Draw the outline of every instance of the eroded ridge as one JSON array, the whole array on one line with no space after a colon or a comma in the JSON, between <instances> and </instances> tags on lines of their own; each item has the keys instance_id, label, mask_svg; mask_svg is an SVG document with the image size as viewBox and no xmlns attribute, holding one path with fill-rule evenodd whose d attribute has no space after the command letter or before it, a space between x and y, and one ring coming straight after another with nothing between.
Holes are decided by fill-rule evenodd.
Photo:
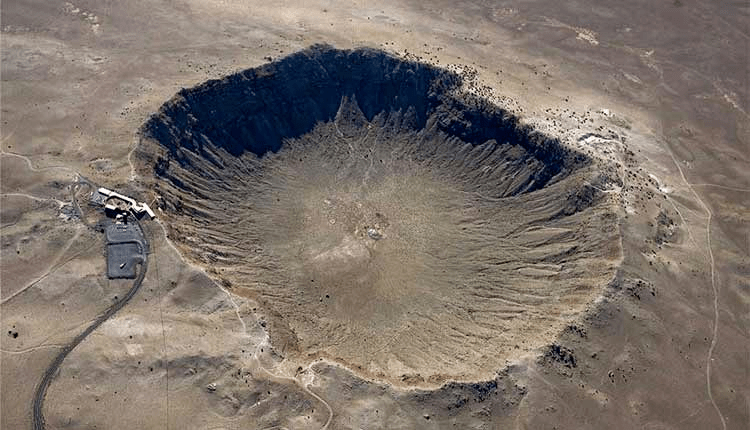
<instances>
[{"instance_id":1,"label":"eroded ridge","mask_svg":"<svg viewBox=\"0 0 750 430\"><path fill-rule=\"evenodd\" d=\"M360 374L402 385L434 386L449 380L488 379L509 360L539 349L601 293L620 258L616 215L594 187L598 177L590 160L520 123L515 117L483 101L457 95L458 78L451 73L420 64L405 62L373 50L340 51L327 47L315 47L276 63L181 92L145 125L138 154L141 174L152 185L170 228L170 236L186 255L238 294L258 300L275 348L288 359L302 363L322 356L341 363Z\"/></svg>"}]
</instances>

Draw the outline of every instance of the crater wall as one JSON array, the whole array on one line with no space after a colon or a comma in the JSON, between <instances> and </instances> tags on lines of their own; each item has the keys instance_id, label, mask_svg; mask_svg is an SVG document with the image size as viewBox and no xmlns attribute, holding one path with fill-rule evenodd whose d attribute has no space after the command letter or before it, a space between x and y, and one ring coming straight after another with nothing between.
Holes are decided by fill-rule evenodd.
<instances>
[{"instance_id":1,"label":"crater wall","mask_svg":"<svg viewBox=\"0 0 750 430\"><path fill-rule=\"evenodd\" d=\"M275 62L181 91L143 126L143 134L162 143L173 159L184 162L183 150L200 153L205 146L221 148L236 157L248 152L259 156L280 150L284 140L308 133L317 123L331 121L338 112L342 97L354 98L366 119L371 120L377 113L401 111L407 114L401 127L421 130L430 118L439 130L473 144L480 144L489 140L520 145L533 156L545 163L545 169L537 173L538 187L560 172L587 161L583 154L571 152L556 139L534 131L530 126L520 124L518 118L482 99L464 94L456 96L462 79L455 73L420 63L404 61L381 51L366 49L350 51L319 45Z\"/></svg>"},{"instance_id":2,"label":"crater wall","mask_svg":"<svg viewBox=\"0 0 750 430\"><path fill-rule=\"evenodd\" d=\"M274 348L290 362L303 364L321 357L340 363L360 375L404 386L438 386L446 381L490 379L511 360L540 350L599 295L621 258L614 210L597 188L598 174L590 159L521 123L517 117L481 99L460 93L461 78L450 72L367 49L343 51L327 46L316 46L279 61L180 92L144 125L137 154L139 172L155 195L170 236L184 254L235 293L257 300Z\"/></svg>"}]
</instances>

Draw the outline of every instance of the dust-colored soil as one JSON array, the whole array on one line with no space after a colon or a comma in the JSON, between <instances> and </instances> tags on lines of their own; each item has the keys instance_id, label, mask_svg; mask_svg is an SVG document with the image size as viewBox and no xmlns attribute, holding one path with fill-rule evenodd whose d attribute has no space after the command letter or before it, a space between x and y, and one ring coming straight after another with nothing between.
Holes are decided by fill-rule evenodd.
<instances>
[{"instance_id":1,"label":"dust-colored soil","mask_svg":"<svg viewBox=\"0 0 750 430\"><path fill-rule=\"evenodd\" d=\"M521 202L556 186L509 198L519 205L486 216L499 222L463 233L478 222L440 221L459 205L491 212L490 200L464 197L465 186L427 169L429 163L403 164L400 171L372 170L374 187L362 187L361 161L347 163L354 185L338 188L300 162L294 171L285 170L296 149L323 158L307 138L256 165L275 189L290 192L276 203L252 187L243 188L237 199L263 216L310 216L309 224L251 238L279 255L276 261L262 253L243 256L281 264L278 283L286 288L276 304L268 295L271 283L252 284L234 264L197 262L211 230L223 244L229 223L200 226L165 204L157 221L144 223L152 246L145 282L133 301L70 353L50 387L43 410L49 428L700 428L743 429L750 420L749 264L750 152L747 12L741 4L677 2L594 2L582 3L382 2L378 4L315 2L275 4L239 1L64 3L21 0L1 4L0 225L2 229L0 308L0 428L30 428L33 390L56 353L129 288L129 281L107 281L98 211L83 206L84 225L71 200L90 191L76 182L76 174L145 200L165 192L154 188L135 150L142 125L181 89L261 65L321 42L342 49L367 47L455 71L465 79L464 89L519 115L522 121L592 159L591 170L576 170L580 183L558 182L577 190L599 171L617 180L599 186L603 201L592 210L616 214L616 225L580 211L550 227L573 230L576 243L591 244L591 257L605 263L592 270L585 258L576 258L566 284L580 271L590 280L568 306L553 300L538 315L500 321L491 316L497 305L451 289L443 279L478 281L472 257L510 251L483 234L497 235L513 247L539 244L527 236L506 236L506 230L528 219ZM412 251L414 237L399 229L419 225L420 216L458 238L479 238L474 254L465 241L445 250L453 278L430 278L431 271L379 270L364 264L396 265L394 254L379 251L398 245ZM306 287L291 273L328 277L358 255L366 278L383 272L391 287L399 277L431 279L440 293L418 299L418 289L406 287L403 300L356 289ZM540 257L525 249L509 259L518 262L488 276L514 286L528 281L548 292L556 265L539 266ZM465 332L455 336L404 312L383 319L385 307L453 318ZM354 235L355 226L373 224L371 211L385 215L380 239ZM367 140L343 139L340 145L322 146L344 161L348 142L361 155ZM523 332L535 337L504 356L503 336L519 338ZM281 321L296 331L296 350L276 336ZM292 259L283 244L292 238L305 250ZM432 387L406 375L442 375ZM409 253L432 269L434 252ZM438 311L440 303L457 309L470 302L473 312ZM268 269L247 264L247 274L267 276ZM556 243L543 230L541 253ZM398 224L406 211L417 215L414 223ZM292 314L291 293L306 311ZM252 229L242 227L234 253ZM434 248L449 239L438 235L427 243ZM327 316L329 321L305 321L306 315ZM597 228L602 242L585 240ZM389 355L403 363L387 368ZM418 200L433 188L435 199ZM405 323L422 329L396 330ZM388 194L415 197L394 201Z\"/></svg>"}]
</instances>

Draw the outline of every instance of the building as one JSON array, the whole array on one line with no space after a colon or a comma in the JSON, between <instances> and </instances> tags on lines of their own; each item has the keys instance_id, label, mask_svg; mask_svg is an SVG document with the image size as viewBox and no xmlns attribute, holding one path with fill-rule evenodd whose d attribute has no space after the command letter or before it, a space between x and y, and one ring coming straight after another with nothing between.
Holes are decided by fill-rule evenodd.
<instances>
[{"instance_id":1,"label":"building","mask_svg":"<svg viewBox=\"0 0 750 430\"><path fill-rule=\"evenodd\" d=\"M98 189L91 199L92 202L104 205L105 211L110 214L113 215L130 211L139 218L147 216L151 219L155 218L155 214L146 203L139 203L134 199L123 195L111 190L102 187Z\"/></svg>"}]
</instances>

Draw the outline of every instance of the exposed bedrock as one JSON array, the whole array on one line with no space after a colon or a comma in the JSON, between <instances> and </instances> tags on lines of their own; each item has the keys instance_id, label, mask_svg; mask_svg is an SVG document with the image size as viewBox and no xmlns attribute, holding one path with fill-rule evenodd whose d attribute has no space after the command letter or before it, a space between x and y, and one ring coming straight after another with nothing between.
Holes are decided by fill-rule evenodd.
<instances>
[{"instance_id":1,"label":"exposed bedrock","mask_svg":"<svg viewBox=\"0 0 750 430\"><path fill-rule=\"evenodd\" d=\"M460 93L461 78L453 73L367 49L344 51L318 45L279 61L181 91L144 125L137 154L140 174L155 193L172 238L186 256L234 292L257 300L275 349L292 362L303 363L322 357L341 363L361 375L407 386L436 386L448 380L491 379L507 362L529 353L537 353L600 294L620 260L617 219L611 206L596 188L599 175L590 159L521 123L515 116L481 99Z\"/></svg>"}]
</instances>

